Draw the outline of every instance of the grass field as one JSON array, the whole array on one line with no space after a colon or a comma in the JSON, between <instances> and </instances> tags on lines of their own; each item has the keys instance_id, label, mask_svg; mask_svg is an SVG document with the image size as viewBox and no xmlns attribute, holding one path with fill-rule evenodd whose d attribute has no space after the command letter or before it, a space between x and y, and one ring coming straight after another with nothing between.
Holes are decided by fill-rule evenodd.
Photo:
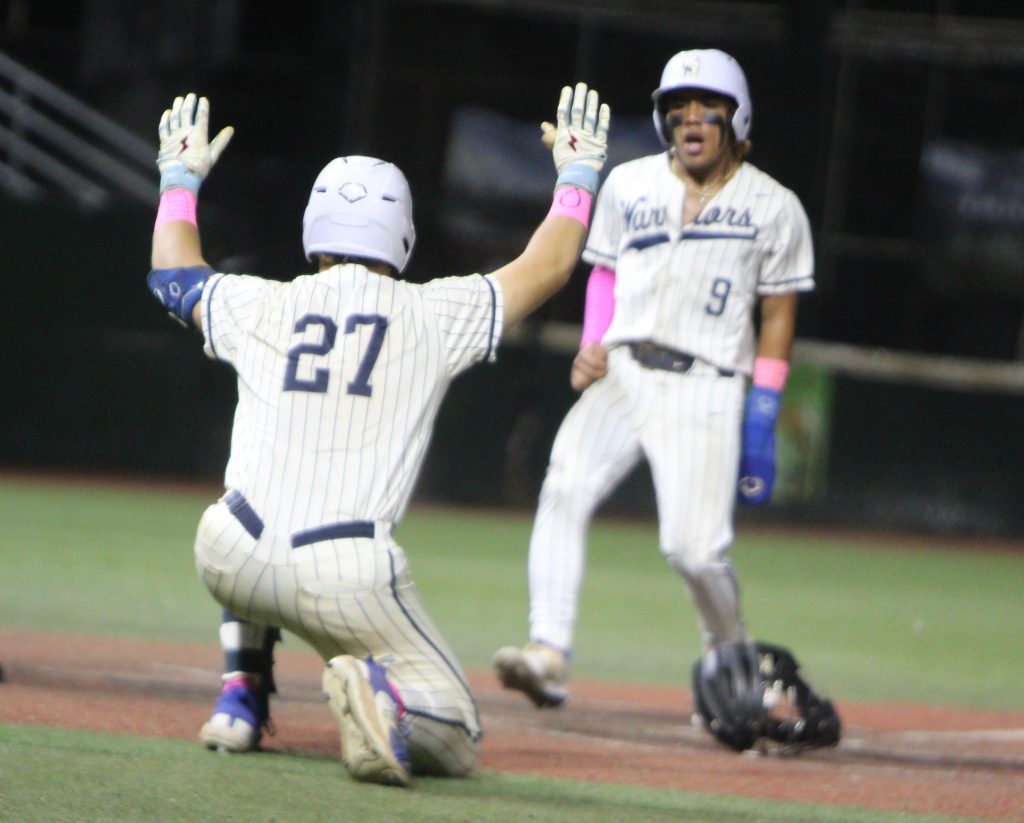
<instances>
[{"instance_id":1,"label":"grass field","mask_svg":"<svg viewBox=\"0 0 1024 823\"><path fill-rule=\"evenodd\" d=\"M467 781L419 781L414 793L390 792L337 779L338 761L280 755L257 758L197 758L195 744L19 726L0 726L0 820L323 820L327 815L366 820L406 817L418 820L540 820L873 821L908 820L908 816L787 805L666 791L641 790L482 773ZM840 701L914 701L985 708L1020 709L1019 635L1024 554L891 539L884 542L798 533L763 533L741 532L734 549L751 634L793 647L820 689ZM190 555L195 525L212 492L73 485L5 478L0 485L0 625L215 644L220 611L197 580ZM573 671L608 680L685 684L690 664L700 654L693 610L679 581L658 556L654 525L598 520L593 526ZM525 565L530 516L416 507L398 530L425 602L467 667L486 667L496 646L525 640L527 599Z\"/></svg>"},{"instance_id":2,"label":"grass field","mask_svg":"<svg viewBox=\"0 0 1024 823\"><path fill-rule=\"evenodd\" d=\"M923 815L891 814L811 804L798 804L480 772L463 781L419 777L411 792L355 783L341 776L337 759L268 753L257 757L213 757L200 752L193 742L0 725L0 759L4 789L0 794L0 820L22 823L122 823L130 821L254 823L340 820L373 823L388 820L409 820L418 823L506 823L524 821L547 823L599 823L693 821L708 823L947 823L963 819Z\"/></svg>"}]
</instances>

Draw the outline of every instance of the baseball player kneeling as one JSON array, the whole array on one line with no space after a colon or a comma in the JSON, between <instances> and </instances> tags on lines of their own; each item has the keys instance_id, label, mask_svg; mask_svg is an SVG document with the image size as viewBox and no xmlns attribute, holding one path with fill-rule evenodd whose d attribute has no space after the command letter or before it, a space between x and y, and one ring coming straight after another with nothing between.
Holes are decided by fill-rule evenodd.
<instances>
[{"instance_id":1,"label":"baseball player kneeling","mask_svg":"<svg viewBox=\"0 0 1024 823\"><path fill-rule=\"evenodd\" d=\"M344 156L327 163L312 185L303 221L303 250L316 269L285 284L252 275L215 272L203 258L196 216L199 187L233 136L230 126L208 140L209 102L193 93L177 98L159 123L161 195L153 236L149 288L174 320L202 331L205 353L237 371L238 398L223 496L202 515L194 545L199 577L226 611L221 633L227 664L222 694L201 736L208 747L240 752L256 748L269 718L273 643L283 627L309 643L327 662L321 685L340 728L343 763L355 779L407 786L413 774L463 776L474 765L481 728L478 711L460 665L424 609L393 531L406 507L449 381L476 362L493 360L504 328L523 318L567 282L580 253L605 156L610 113L594 91L580 84L562 89L553 154L557 175L551 209L519 257L495 271L414 285L400 280L415 243L411 194L398 167L372 157Z\"/></svg>"}]
</instances>

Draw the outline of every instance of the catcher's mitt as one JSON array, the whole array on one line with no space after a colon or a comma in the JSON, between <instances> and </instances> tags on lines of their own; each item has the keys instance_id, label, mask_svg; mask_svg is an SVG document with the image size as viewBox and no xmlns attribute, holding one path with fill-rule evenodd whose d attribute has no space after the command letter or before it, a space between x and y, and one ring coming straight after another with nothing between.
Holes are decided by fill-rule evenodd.
<instances>
[{"instance_id":1,"label":"catcher's mitt","mask_svg":"<svg viewBox=\"0 0 1024 823\"><path fill-rule=\"evenodd\" d=\"M753 748L761 738L779 744L789 751L836 745L840 738L841 722L832 702L817 695L800 673L799 665L791 653L783 647L756 641L747 641L720 645L712 649L693 665L692 676L695 707L708 731L725 745L737 751Z\"/></svg>"}]
</instances>

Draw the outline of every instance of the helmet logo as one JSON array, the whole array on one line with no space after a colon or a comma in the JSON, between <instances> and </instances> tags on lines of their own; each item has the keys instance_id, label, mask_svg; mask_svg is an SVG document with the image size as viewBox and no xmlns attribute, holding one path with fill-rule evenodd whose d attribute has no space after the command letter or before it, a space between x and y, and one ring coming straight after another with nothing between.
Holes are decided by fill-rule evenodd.
<instances>
[{"instance_id":1,"label":"helmet logo","mask_svg":"<svg viewBox=\"0 0 1024 823\"><path fill-rule=\"evenodd\" d=\"M366 197L367 193L365 186L356 182L346 182L338 190L340 195L350 203L354 203Z\"/></svg>"},{"instance_id":2,"label":"helmet logo","mask_svg":"<svg viewBox=\"0 0 1024 823\"><path fill-rule=\"evenodd\" d=\"M700 74L700 58L695 56L690 58L682 65L681 70L684 77L696 76Z\"/></svg>"}]
</instances>

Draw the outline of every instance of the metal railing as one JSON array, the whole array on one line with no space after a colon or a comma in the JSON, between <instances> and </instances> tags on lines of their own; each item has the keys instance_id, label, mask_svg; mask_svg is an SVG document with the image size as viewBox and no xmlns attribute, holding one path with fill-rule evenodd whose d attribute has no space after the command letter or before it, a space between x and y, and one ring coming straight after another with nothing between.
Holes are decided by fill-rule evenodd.
<instances>
[{"instance_id":1,"label":"metal railing","mask_svg":"<svg viewBox=\"0 0 1024 823\"><path fill-rule=\"evenodd\" d=\"M0 51L0 188L22 197L35 198L54 191L71 197L84 207L100 208L119 197L130 197L151 206L159 196L155 165L156 148Z\"/></svg>"},{"instance_id":2,"label":"metal railing","mask_svg":"<svg viewBox=\"0 0 1024 823\"><path fill-rule=\"evenodd\" d=\"M798 338L793 345L792 362L816 366L834 374L869 382L922 386L942 391L1006 394L1024 397L1024 362L941 355ZM552 353L572 356L579 348L582 328L579 324L547 321L537 326L523 324L512 327L503 335L503 344L511 346L537 346Z\"/></svg>"}]
</instances>

